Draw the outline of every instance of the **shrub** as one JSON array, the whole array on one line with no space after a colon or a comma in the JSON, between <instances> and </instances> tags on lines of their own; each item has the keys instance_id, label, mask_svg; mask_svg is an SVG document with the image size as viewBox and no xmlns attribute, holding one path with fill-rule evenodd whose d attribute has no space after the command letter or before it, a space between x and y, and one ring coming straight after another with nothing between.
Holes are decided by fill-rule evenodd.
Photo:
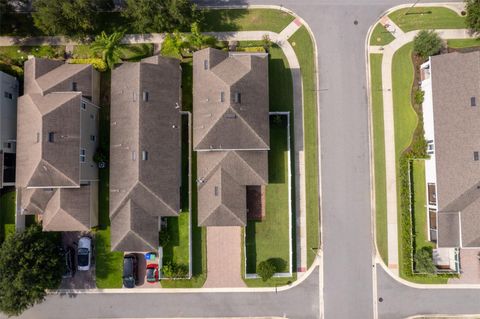
<instances>
[{"instance_id":1,"label":"shrub","mask_svg":"<svg viewBox=\"0 0 480 319\"><path fill-rule=\"evenodd\" d=\"M424 91L420 90L415 90L414 97L414 101L417 105L421 105L424 101Z\"/></svg>"},{"instance_id":2,"label":"shrub","mask_svg":"<svg viewBox=\"0 0 480 319\"><path fill-rule=\"evenodd\" d=\"M415 53L423 59L425 59L431 56L435 55L439 53L442 47L442 40L436 32L432 30L421 30L415 37L413 43L414 48L413 49Z\"/></svg>"},{"instance_id":3,"label":"shrub","mask_svg":"<svg viewBox=\"0 0 480 319\"><path fill-rule=\"evenodd\" d=\"M264 34L262 38L263 47L267 53L270 49L272 45L272 42L268 34Z\"/></svg>"},{"instance_id":4,"label":"shrub","mask_svg":"<svg viewBox=\"0 0 480 319\"><path fill-rule=\"evenodd\" d=\"M174 279L175 278L183 278L187 277L188 273L188 266L187 266L183 264L179 264L172 262L167 262L162 268L161 270L164 278Z\"/></svg>"},{"instance_id":5,"label":"shrub","mask_svg":"<svg viewBox=\"0 0 480 319\"><path fill-rule=\"evenodd\" d=\"M167 246L170 240L170 238L169 234L165 231L160 231L159 236L159 244L162 248L163 247Z\"/></svg>"},{"instance_id":6,"label":"shrub","mask_svg":"<svg viewBox=\"0 0 480 319\"><path fill-rule=\"evenodd\" d=\"M68 63L75 64L90 64L97 70L101 72L103 72L107 70L107 65L102 59L96 58L91 58L89 59L70 59L69 58Z\"/></svg>"},{"instance_id":7,"label":"shrub","mask_svg":"<svg viewBox=\"0 0 480 319\"><path fill-rule=\"evenodd\" d=\"M422 247L422 248L418 250L415 254L415 270L418 272L423 273L434 274L436 270L436 268L433 262L433 260L432 247Z\"/></svg>"},{"instance_id":8,"label":"shrub","mask_svg":"<svg viewBox=\"0 0 480 319\"><path fill-rule=\"evenodd\" d=\"M262 278L263 281L267 281L268 279L272 278L276 271L276 267L275 266L270 260L266 260L259 263L257 270L258 275Z\"/></svg>"},{"instance_id":9,"label":"shrub","mask_svg":"<svg viewBox=\"0 0 480 319\"><path fill-rule=\"evenodd\" d=\"M254 47L247 47L241 48L243 47L237 47L237 51L249 52L258 53L264 53L265 51L266 50L262 47L258 47L256 46Z\"/></svg>"},{"instance_id":10,"label":"shrub","mask_svg":"<svg viewBox=\"0 0 480 319\"><path fill-rule=\"evenodd\" d=\"M466 0L466 24L469 29L474 33L480 34L480 1L478 0Z\"/></svg>"}]
</instances>

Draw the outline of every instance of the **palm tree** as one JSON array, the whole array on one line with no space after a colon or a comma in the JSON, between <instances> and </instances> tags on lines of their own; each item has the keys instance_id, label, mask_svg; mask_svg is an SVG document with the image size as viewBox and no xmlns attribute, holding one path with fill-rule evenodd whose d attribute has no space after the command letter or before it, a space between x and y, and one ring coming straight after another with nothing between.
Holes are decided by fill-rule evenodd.
<instances>
[{"instance_id":1,"label":"palm tree","mask_svg":"<svg viewBox=\"0 0 480 319\"><path fill-rule=\"evenodd\" d=\"M124 35L124 32L115 32L109 35L108 36L103 30L100 35L96 36L95 41L91 44L91 49L98 54L100 54L102 58L110 69L113 69L114 65L121 60L121 52L120 47L121 41Z\"/></svg>"}]
</instances>

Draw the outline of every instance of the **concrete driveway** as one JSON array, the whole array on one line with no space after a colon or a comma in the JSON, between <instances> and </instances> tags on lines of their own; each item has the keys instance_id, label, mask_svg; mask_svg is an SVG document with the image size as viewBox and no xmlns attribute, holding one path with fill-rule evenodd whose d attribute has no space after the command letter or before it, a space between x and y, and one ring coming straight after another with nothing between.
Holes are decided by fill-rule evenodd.
<instances>
[{"instance_id":1,"label":"concrete driveway","mask_svg":"<svg viewBox=\"0 0 480 319\"><path fill-rule=\"evenodd\" d=\"M242 241L241 238L242 234L241 227L207 227L207 278L204 287L245 287L246 285L242 279L241 268L242 262L241 245Z\"/></svg>"},{"instance_id":2,"label":"concrete driveway","mask_svg":"<svg viewBox=\"0 0 480 319\"><path fill-rule=\"evenodd\" d=\"M83 289L96 288L95 279L95 262L94 253L92 250L92 254L91 265L90 270L86 271L79 271L76 269L77 265L76 260L76 253L77 249L78 241L80 237L86 235L92 237L90 233L86 232L62 232L62 243L64 247L71 246L75 251L75 265L76 272L72 278L67 278L63 279L61 283L60 288L65 289Z\"/></svg>"}]
</instances>

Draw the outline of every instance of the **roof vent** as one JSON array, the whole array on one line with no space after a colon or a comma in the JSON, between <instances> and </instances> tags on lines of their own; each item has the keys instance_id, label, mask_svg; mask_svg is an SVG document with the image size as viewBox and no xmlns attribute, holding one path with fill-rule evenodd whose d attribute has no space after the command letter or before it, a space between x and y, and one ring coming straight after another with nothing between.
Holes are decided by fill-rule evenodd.
<instances>
[{"instance_id":1,"label":"roof vent","mask_svg":"<svg viewBox=\"0 0 480 319\"><path fill-rule=\"evenodd\" d=\"M136 159L136 152L134 151L133 150L131 154L132 156L132 160L135 161Z\"/></svg>"},{"instance_id":2,"label":"roof vent","mask_svg":"<svg viewBox=\"0 0 480 319\"><path fill-rule=\"evenodd\" d=\"M474 161L479 161L480 157L479 159L479 152L478 151L474 151L473 153L474 159Z\"/></svg>"},{"instance_id":3,"label":"roof vent","mask_svg":"<svg viewBox=\"0 0 480 319\"><path fill-rule=\"evenodd\" d=\"M148 160L148 151L144 151L146 150L142 151L142 160L144 161Z\"/></svg>"},{"instance_id":4,"label":"roof vent","mask_svg":"<svg viewBox=\"0 0 480 319\"><path fill-rule=\"evenodd\" d=\"M143 101L148 102L149 100L149 92L147 91L143 91Z\"/></svg>"},{"instance_id":5,"label":"roof vent","mask_svg":"<svg viewBox=\"0 0 480 319\"><path fill-rule=\"evenodd\" d=\"M209 65L208 60L205 59L204 62L204 70L208 70L209 69Z\"/></svg>"},{"instance_id":6,"label":"roof vent","mask_svg":"<svg viewBox=\"0 0 480 319\"><path fill-rule=\"evenodd\" d=\"M54 132L49 132L48 135L48 142L52 143L54 142L54 138L55 134Z\"/></svg>"},{"instance_id":7,"label":"roof vent","mask_svg":"<svg viewBox=\"0 0 480 319\"><path fill-rule=\"evenodd\" d=\"M214 195L217 196L218 196L218 186L215 186L214 189Z\"/></svg>"},{"instance_id":8,"label":"roof vent","mask_svg":"<svg viewBox=\"0 0 480 319\"><path fill-rule=\"evenodd\" d=\"M470 100L472 108L473 107L477 106L476 103L476 97L471 97Z\"/></svg>"}]
</instances>

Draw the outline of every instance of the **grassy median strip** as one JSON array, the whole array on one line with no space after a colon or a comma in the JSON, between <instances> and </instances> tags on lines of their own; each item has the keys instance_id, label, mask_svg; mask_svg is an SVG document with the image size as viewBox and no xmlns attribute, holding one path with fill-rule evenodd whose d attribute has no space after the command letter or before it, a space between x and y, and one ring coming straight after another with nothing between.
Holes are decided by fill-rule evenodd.
<instances>
[{"instance_id":1,"label":"grassy median strip","mask_svg":"<svg viewBox=\"0 0 480 319\"><path fill-rule=\"evenodd\" d=\"M408 7L394 11L387 16L405 32L423 29L459 29L466 28L465 17L460 16L453 10L443 7L416 7L412 8Z\"/></svg>"},{"instance_id":2,"label":"grassy median strip","mask_svg":"<svg viewBox=\"0 0 480 319\"><path fill-rule=\"evenodd\" d=\"M271 31L279 33L294 20L293 16L285 12L275 9L208 9L204 11L204 17L202 25L202 30L207 31L255 31L259 30L266 31Z\"/></svg>"},{"instance_id":3,"label":"grassy median strip","mask_svg":"<svg viewBox=\"0 0 480 319\"><path fill-rule=\"evenodd\" d=\"M378 23L373 30L370 39L370 45L372 45L381 46L386 45L393 41L395 38L384 26L379 23Z\"/></svg>"},{"instance_id":4,"label":"grassy median strip","mask_svg":"<svg viewBox=\"0 0 480 319\"><path fill-rule=\"evenodd\" d=\"M306 204L307 212L306 216L307 234L307 263L309 267L315 259L315 252L319 245L319 194L318 183L319 179L318 162L317 118L318 114L316 96L317 98L314 46L308 31L303 25L289 40L293 47L298 59L300 66L303 84L304 112L305 163L306 185Z\"/></svg>"},{"instance_id":5,"label":"grassy median strip","mask_svg":"<svg viewBox=\"0 0 480 319\"><path fill-rule=\"evenodd\" d=\"M383 98L382 75L381 71L383 54L370 54L371 81L371 92L372 114L373 138L374 165L375 179L375 203L376 225L376 242L378 250L383 261L388 265L388 244L386 194L385 149L384 127L383 104Z\"/></svg>"}]
</instances>

